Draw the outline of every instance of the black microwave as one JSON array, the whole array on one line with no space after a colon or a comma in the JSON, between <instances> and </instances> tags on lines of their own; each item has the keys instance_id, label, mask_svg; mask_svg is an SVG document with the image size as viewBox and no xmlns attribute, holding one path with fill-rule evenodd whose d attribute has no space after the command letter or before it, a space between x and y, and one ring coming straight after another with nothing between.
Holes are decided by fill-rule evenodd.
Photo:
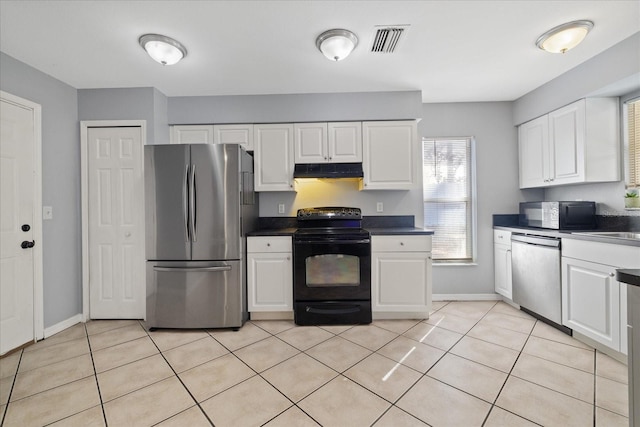
<instances>
[{"instance_id":1,"label":"black microwave","mask_svg":"<svg viewBox=\"0 0 640 427\"><path fill-rule=\"evenodd\" d=\"M596 203L591 201L562 201L558 202L521 202L519 208L519 226L534 227L561 230L587 230L596 228Z\"/></svg>"}]
</instances>

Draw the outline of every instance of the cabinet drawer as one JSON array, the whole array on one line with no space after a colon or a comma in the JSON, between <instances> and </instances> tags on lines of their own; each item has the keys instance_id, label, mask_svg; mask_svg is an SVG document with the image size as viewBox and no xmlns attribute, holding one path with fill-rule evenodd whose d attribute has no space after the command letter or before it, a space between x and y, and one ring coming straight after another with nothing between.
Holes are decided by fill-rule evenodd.
<instances>
[{"instance_id":1,"label":"cabinet drawer","mask_svg":"<svg viewBox=\"0 0 640 427\"><path fill-rule=\"evenodd\" d=\"M276 236L278 237L271 236L262 236L258 237L247 237L247 252L253 253L286 252L292 252L292 241L290 236Z\"/></svg>"},{"instance_id":2,"label":"cabinet drawer","mask_svg":"<svg viewBox=\"0 0 640 427\"><path fill-rule=\"evenodd\" d=\"M372 236L372 252L431 252L431 236L427 235L410 236L408 235L399 235L395 236Z\"/></svg>"},{"instance_id":3,"label":"cabinet drawer","mask_svg":"<svg viewBox=\"0 0 640 427\"><path fill-rule=\"evenodd\" d=\"M500 230L494 230L494 243L502 244L511 245L511 241L510 240L511 236L511 232L510 231Z\"/></svg>"}]
</instances>

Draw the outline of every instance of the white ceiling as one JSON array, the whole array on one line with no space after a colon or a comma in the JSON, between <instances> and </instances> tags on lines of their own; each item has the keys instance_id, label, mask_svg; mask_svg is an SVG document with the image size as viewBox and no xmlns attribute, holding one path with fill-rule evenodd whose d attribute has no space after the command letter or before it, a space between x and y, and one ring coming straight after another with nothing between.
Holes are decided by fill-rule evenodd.
<instances>
[{"instance_id":1,"label":"white ceiling","mask_svg":"<svg viewBox=\"0 0 640 427\"><path fill-rule=\"evenodd\" d=\"M168 96L314 93L422 90L423 102L457 102L514 100L603 51L640 30L640 1L595 0L407 1L152 1L50 1L0 0L0 50L76 88L155 87ZM534 43L540 34L557 25L576 19L594 20L595 27L581 45L566 54L549 54L538 49ZM149 58L137 43L139 36L146 33L160 33L177 39L188 48L188 56L177 65L163 67ZM330 28L346 28L357 34L361 42L351 56L340 62L330 62L315 47L316 36ZM394 54L370 53L375 25L410 24L410 29Z\"/></svg>"}]
</instances>

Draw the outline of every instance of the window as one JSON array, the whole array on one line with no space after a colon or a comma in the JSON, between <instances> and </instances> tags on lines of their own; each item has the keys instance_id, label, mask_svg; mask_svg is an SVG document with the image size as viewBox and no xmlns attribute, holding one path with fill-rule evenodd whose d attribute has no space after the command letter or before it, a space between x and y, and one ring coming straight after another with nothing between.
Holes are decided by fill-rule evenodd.
<instances>
[{"instance_id":1,"label":"window","mask_svg":"<svg viewBox=\"0 0 640 427\"><path fill-rule=\"evenodd\" d=\"M631 188L636 187L640 187L640 99L636 99L626 103L626 138L625 145L627 149L625 155L627 159L626 166L627 171L626 176L627 186Z\"/></svg>"},{"instance_id":2,"label":"window","mask_svg":"<svg viewBox=\"0 0 640 427\"><path fill-rule=\"evenodd\" d=\"M423 177L424 199L424 227L434 230L432 254L434 260L442 262L472 262L474 258L473 247L473 226L475 219L475 204L472 197L474 190L473 142L471 137L465 138L453 138L423 139Z\"/></svg>"}]
</instances>

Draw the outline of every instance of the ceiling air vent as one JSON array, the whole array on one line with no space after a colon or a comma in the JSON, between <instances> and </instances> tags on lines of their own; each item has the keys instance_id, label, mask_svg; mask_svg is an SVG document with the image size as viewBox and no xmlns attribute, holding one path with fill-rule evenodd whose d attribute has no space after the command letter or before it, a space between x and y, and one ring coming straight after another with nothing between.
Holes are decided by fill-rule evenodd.
<instances>
[{"instance_id":1,"label":"ceiling air vent","mask_svg":"<svg viewBox=\"0 0 640 427\"><path fill-rule=\"evenodd\" d=\"M371 52L384 53L393 53L396 49L403 35L405 35L409 28L409 25L395 25L393 26L376 26L375 28L376 32L372 43Z\"/></svg>"}]
</instances>

